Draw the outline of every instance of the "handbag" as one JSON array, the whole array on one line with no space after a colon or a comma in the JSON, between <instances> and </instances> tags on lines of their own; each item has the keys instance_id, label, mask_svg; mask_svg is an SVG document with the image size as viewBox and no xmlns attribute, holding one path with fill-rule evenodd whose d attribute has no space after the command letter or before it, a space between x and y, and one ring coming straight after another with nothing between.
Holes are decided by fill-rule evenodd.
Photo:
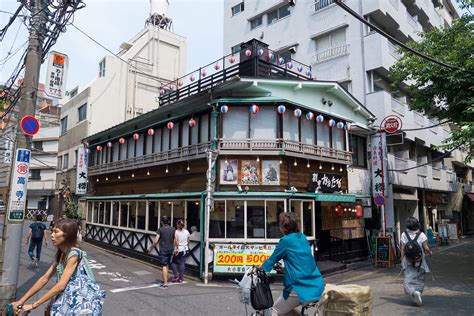
<instances>
[{"instance_id":1,"label":"handbag","mask_svg":"<svg viewBox=\"0 0 474 316\"><path fill-rule=\"evenodd\" d=\"M259 311L271 308L273 305L273 298L269 283L268 277L264 270L256 270L256 276L252 283L250 295L251 303L252 307L257 311Z\"/></svg>"},{"instance_id":2,"label":"handbag","mask_svg":"<svg viewBox=\"0 0 474 316\"><path fill-rule=\"evenodd\" d=\"M95 281L87 261L87 253L80 251L78 263L76 269L63 292L56 297L51 307L51 316L62 316L89 315L98 316L102 315L102 307L105 296L105 291L102 291L99 286Z\"/></svg>"}]
</instances>

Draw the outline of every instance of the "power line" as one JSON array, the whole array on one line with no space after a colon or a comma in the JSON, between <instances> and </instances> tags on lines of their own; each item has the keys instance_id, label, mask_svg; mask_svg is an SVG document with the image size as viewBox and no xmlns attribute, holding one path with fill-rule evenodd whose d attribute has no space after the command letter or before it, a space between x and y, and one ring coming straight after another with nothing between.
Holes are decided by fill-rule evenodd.
<instances>
[{"instance_id":1,"label":"power line","mask_svg":"<svg viewBox=\"0 0 474 316\"><path fill-rule=\"evenodd\" d=\"M408 46L394 37L389 34L377 26L371 23L354 11L344 3L340 0L334 0L336 4L340 6L344 10L364 24L375 30L378 33L386 38L393 43L408 51L420 57L443 67L447 68L451 70L459 70L467 73L471 75L474 74L473 71L466 70L460 67L443 62L434 58L434 57L427 55L412 48Z\"/></svg>"}]
</instances>

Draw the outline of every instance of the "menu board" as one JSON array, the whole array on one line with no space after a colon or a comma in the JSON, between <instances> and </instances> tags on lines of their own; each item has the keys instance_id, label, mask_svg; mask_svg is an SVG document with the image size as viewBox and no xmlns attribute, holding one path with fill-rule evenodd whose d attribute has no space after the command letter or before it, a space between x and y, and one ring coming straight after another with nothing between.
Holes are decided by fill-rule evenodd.
<instances>
[{"instance_id":1,"label":"menu board","mask_svg":"<svg viewBox=\"0 0 474 316\"><path fill-rule=\"evenodd\" d=\"M389 268L390 266L391 268L393 262L392 253L391 239L390 235L385 237L381 236L376 238L376 247L375 264L377 265L381 263L382 264L387 264Z\"/></svg>"}]
</instances>

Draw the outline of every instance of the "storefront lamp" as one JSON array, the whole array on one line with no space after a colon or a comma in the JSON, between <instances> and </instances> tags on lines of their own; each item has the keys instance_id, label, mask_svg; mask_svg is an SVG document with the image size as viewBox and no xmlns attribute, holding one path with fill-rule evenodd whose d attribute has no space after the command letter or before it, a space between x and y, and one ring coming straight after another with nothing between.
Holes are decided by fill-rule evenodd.
<instances>
[{"instance_id":1,"label":"storefront lamp","mask_svg":"<svg viewBox=\"0 0 474 316\"><path fill-rule=\"evenodd\" d=\"M356 215L357 218L362 218L363 216L363 209L361 205L359 204L358 203L355 207Z\"/></svg>"},{"instance_id":2,"label":"storefront lamp","mask_svg":"<svg viewBox=\"0 0 474 316\"><path fill-rule=\"evenodd\" d=\"M309 159L306 166L307 168L311 168L310 167Z\"/></svg>"},{"instance_id":3,"label":"storefront lamp","mask_svg":"<svg viewBox=\"0 0 474 316\"><path fill-rule=\"evenodd\" d=\"M322 168L322 164L320 163L319 168L321 171Z\"/></svg>"},{"instance_id":4,"label":"storefront lamp","mask_svg":"<svg viewBox=\"0 0 474 316\"><path fill-rule=\"evenodd\" d=\"M334 164L332 164L331 170L334 171L335 169Z\"/></svg>"},{"instance_id":5,"label":"storefront lamp","mask_svg":"<svg viewBox=\"0 0 474 316\"><path fill-rule=\"evenodd\" d=\"M133 179L135 177L134 173L132 173L131 176Z\"/></svg>"},{"instance_id":6,"label":"storefront lamp","mask_svg":"<svg viewBox=\"0 0 474 316\"><path fill-rule=\"evenodd\" d=\"M343 170L342 166L340 166L339 171L342 172Z\"/></svg>"},{"instance_id":7,"label":"storefront lamp","mask_svg":"<svg viewBox=\"0 0 474 316\"><path fill-rule=\"evenodd\" d=\"M297 162L295 158L294 164L295 168L297 166Z\"/></svg>"}]
</instances>

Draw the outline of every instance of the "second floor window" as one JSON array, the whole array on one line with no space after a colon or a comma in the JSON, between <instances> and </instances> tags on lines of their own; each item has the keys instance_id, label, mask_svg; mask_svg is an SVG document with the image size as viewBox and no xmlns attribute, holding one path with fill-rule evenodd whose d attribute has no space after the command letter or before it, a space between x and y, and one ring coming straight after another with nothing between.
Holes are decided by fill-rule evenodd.
<instances>
[{"instance_id":1,"label":"second floor window","mask_svg":"<svg viewBox=\"0 0 474 316\"><path fill-rule=\"evenodd\" d=\"M68 168L68 154L65 154L63 157L63 167L61 168L66 169Z\"/></svg>"},{"instance_id":2,"label":"second floor window","mask_svg":"<svg viewBox=\"0 0 474 316\"><path fill-rule=\"evenodd\" d=\"M57 168L59 171L62 167L62 156L58 156L57 159Z\"/></svg>"},{"instance_id":3,"label":"second floor window","mask_svg":"<svg viewBox=\"0 0 474 316\"><path fill-rule=\"evenodd\" d=\"M33 149L42 151L43 149L43 142L41 141L34 141L33 144Z\"/></svg>"},{"instance_id":4,"label":"second floor window","mask_svg":"<svg viewBox=\"0 0 474 316\"><path fill-rule=\"evenodd\" d=\"M241 44L238 44L232 47L231 48L231 53L234 54L235 54L241 50Z\"/></svg>"},{"instance_id":5,"label":"second floor window","mask_svg":"<svg viewBox=\"0 0 474 316\"><path fill-rule=\"evenodd\" d=\"M87 104L84 104L78 108L78 122L80 122L86 119L87 113Z\"/></svg>"},{"instance_id":6,"label":"second floor window","mask_svg":"<svg viewBox=\"0 0 474 316\"><path fill-rule=\"evenodd\" d=\"M61 119L61 135L65 135L67 132L67 128L68 118L67 116Z\"/></svg>"},{"instance_id":7,"label":"second floor window","mask_svg":"<svg viewBox=\"0 0 474 316\"><path fill-rule=\"evenodd\" d=\"M104 77L105 75L106 60L104 58L99 64L99 77Z\"/></svg>"},{"instance_id":8,"label":"second floor window","mask_svg":"<svg viewBox=\"0 0 474 316\"><path fill-rule=\"evenodd\" d=\"M234 16L239 13L243 11L244 11L244 2L242 2L236 5L231 8L232 12L232 16Z\"/></svg>"},{"instance_id":9,"label":"second floor window","mask_svg":"<svg viewBox=\"0 0 474 316\"><path fill-rule=\"evenodd\" d=\"M348 46L346 42L346 28L341 29L337 30L319 37L315 39L316 49L315 62L327 60L340 56L348 54Z\"/></svg>"},{"instance_id":10,"label":"second floor window","mask_svg":"<svg viewBox=\"0 0 474 316\"><path fill-rule=\"evenodd\" d=\"M251 30L252 30L262 25L262 21L263 19L261 15L260 17L258 17L250 21L250 26Z\"/></svg>"},{"instance_id":11,"label":"second floor window","mask_svg":"<svg viewBox=\"0 0 474 316\"><path fill-rule=\"evenodd\" d=\"M275 23L278 20L290 15L290 5L288 4L284 6L283 6L268 13L267 17L267 21L268 25Z\"/></svg>"},{"instance_id":12,"label":"second floor window","mask_svg":"<svg viewBox=\"0 0 474 316\"><path fill-rule=\"evenodd\" d=\"M352 153L353 166L356 166L366 168L367 166L367 141L365 137L363 137L352 134L350 137L350 150Z\"/></svg>"},{"instance_id":13,"label":"second floor window","mask_svg":"<svg viewBox=\"0 0 474 316\"><path fill-rule=\"evenodd\" d=\"M32 169L29 171L31 171L29 179L32 180L41 180L41 170L37 169Z\"/></svg>"}]
</instances>

